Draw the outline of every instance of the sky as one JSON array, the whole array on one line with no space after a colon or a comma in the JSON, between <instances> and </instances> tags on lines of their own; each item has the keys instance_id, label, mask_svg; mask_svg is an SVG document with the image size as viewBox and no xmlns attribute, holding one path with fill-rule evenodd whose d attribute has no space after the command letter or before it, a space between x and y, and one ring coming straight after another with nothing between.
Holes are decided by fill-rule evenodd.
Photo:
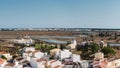
<instances>
[{"instance_id":1,"label":"sky","mask_svg":"<svg viewBox=\"0 0 120 68\"><path fill-rule=\"evenodd\" d=\"M0 28L120 28L120 0L0 0Z\"/></svg>"}]
</instances>

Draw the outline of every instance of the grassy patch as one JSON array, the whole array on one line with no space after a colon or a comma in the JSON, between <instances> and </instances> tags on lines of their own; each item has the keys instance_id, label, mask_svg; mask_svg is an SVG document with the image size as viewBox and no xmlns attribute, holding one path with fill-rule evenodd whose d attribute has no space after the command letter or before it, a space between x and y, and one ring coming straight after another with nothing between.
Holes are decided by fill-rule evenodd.
<instances>
[{"instance_id":1,"label":"grassy patch","mask_svg":"<svg viewBox=\"0 0 120 68\"><path fill-rule=\"evenodd\" d=\"M40 50L43 52L47 52L49 55L50 50L56 48L56 47L51 45L45 44L35 44L35 49Z\"/></svg>"}]
</instances>

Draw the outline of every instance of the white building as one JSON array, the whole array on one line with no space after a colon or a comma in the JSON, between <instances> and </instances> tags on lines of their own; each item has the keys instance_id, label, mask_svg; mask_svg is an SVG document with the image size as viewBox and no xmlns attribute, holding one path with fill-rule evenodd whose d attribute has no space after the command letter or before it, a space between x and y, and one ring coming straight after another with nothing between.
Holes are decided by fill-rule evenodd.
<instances>
[{"instance_id":1,"label":"white building","mask_svg":"<svg viewBox=\"0 0 120 68\"><path fill-rule=\"evenodd\" d=\"M58 53L62 50L58 48L56 48L51 50L50 49L50 54L51 56L55 56L56 53L58 52Z\"/></svg>"},{"instance_id":2,"label":"white building","mask_svg":"<svg viewBox=\"0 0 120 68\"><path fill-rule=\"evenodd\" d=\"M77 67L84 68L88 68L89 66L89 65L88 61L84 60L81 60L81 59L80 55L74 54L72 54L70 58L65 59L65 62L63 66L65 66L62 68L70 68Z\"/></svg>"},{"instance_id":3,"label":"white building","mask_svg":"<svg viewBox=\"0 0 120 68\"><path fill-rule=\"evenodd\" d=\"M35 52L29 51L22 54L23 58L27 59L28 60L32 57L39 59L43 57L45 56L43 55L46 55L38 50L33 51Z\"/></svg>"},{"instance_id":4,"label":"white building","mask_svg":"<svg viewBox=\"0 0 120 68\"><path fill-rule=\"evenodd\" d=\"M14 63L7 64L3 67L5 68L23 68L23 65L18 64L18 62Z\"/></svg>"},{"instance_id":5,"label":"white building","mask_svg":"<svg viewBox=\"0 0 120 68\"><path fill-rule=\"evenodd\" d=\"M96 52L98 53L95 53L95 57L93 63L93 68L107 68L108 61L105 57L104 59L104 54L100 52Z\"/></svg>"},{"instance_id":6,"label":"white building","mask_svg":"<svg viewBox=\"0 0 120 68\"><path fill-rule=\"evenodd\" d=\"M82 68L88 68L89 66L89 65L88 61L84 60L82 60L78 63L80 64Z\"/></svg>"},{"instance_id":7,"label":"white building","mask_svg":"<svg viewBox=\"0 0 120 68\"><path fill-rule=\"evenodd\" d=\"M25 59L30 60L30 58L35 57L33 58L39 59L43 57L44 57L45 53L38 51L40 50L35 50L35 48L33 47L27 47L23 48L23 50L22 57Z\"/></svg>"},{"instance_id":8,"label":"white building","mask_svg":"<svg viewBox=\"0 0 120 68\"><path fill-rule=\"evenodd\" d=\"M77 42L78 41L74 40L70 42L72 43L68 45L67 48L74 49L76 48Z\"/></svg>"},{"instance_id":9,"label":"white building","mask_svg":"<svg viewBox=\"0 0 120 68\"><path fill-rule=\"evenodd\" d=\"M58 59L62 60L66 58L70 58L71 54L72 54L69 50L65 49L63 51L57 52L55 57Z\"/></svg>"},{"instance_id":10,"label":"white building","mask_svg":"<svg viewBox=\"0 0 120 68\"><path fill-rule=\"evenodd\" d=\"M99 59L100 60L104 59L104 54L100 52L96 52L98 53L95 53L95 55L94 59Z\"/></svg>"},{"instance_id":11,"label":"white building","mask_svg":"<svg viewBox=\"0 0 120 68\"><path fill-rule=\"evenodd\" d=\"M103 41L100 41L99 44L101 47L106 47L107 45L108 44Z\"/></svg>"},{"instance_id":12,"label":"white building","mask_svg":"<svg viewBox=\"0 0 120 68\"><path fill-rule=\"evenodd\" d=\"M80 55L74 54L70 54L72 55L68 58L65 58L64 61L67 62L80 62L81 60Z\"/></svg>"},{"instance_id":13,"label":"white building","mask_svg":"<svg viewBox=\"0 0 120 68\"><path fill-rule=\"evenodd\" d=\"M88 68L89 66L88 62L84 60L80 62L65 62L62 64L62 68Z\"/></svg>"},{"instance_id":14,"label":"white building","mask_svg":"<svg viewBox=\"0 0 120 68\"><path fill-rule=\"evenodd\" d=\"M65 62L62 64L62 68L76 68L74 66L74 62Z\"/></svg>"},{"instance_id":15,"label":"white building","mask_svg":"<svg viewBox=\"0 0 120 68\"><path fill-rule=\"evenodd\" d=\"M23 66L19 64L17 63L19 62L12 63L8 64L10 63L7 63L7 61L3 59L0 58L0 68L22 68Z\"/></svg>"},{"instance_id":16,"label":"white building","mask_svg":"<svg viewBox=\"0 0 120 68\"><path fill-rule=\"evenodd\" d=\"M29 37L25 36L24 38L16 39L12 40L16 43L21 44L30 45L34 43L36 41L33 40Z\"/></svg>"},{"instance_id":17,"label":"white building","mask_svg":"<svg viewBox=\"0 0 120 68\"><path fill-rule=\"evenodd\" d=\"M0 58L0 68L4 68L4 67L7 63L7 61L5 60Z\"/></svg>"},{"instance_id":18,"label":"white building","mask_svg":"<svg viewBox=\"0 0 120 68\"><path fill-rule=\"evenodd\" d=\"M120 66L120 59L116 59L114 60L113 60L109 62L108 63L108 64L107 68L119 68Z\"/></svg>"},{"instance_id":19,"label":"white building","mask_svg":"<svg viewBox=\"0 0 120 68\"><path fill-rule=\"evenodd\" d=\"M56 68L54 67L61 68L62 62L58 60L50 60L49 62L48 60L47 66L51 68Z\"/></svg>"},{"instance_id":20,"label":"white building","mask_svg":"<svg viewBox=\"0 0 120 68\"><path fill-rule=\"evenodd\" d=\"M31 68L31 65L29 65L30 62L28 60L21 57L18 57L14 59L13 64L18 64L18 66L21 66L22 64L23 68ZM8 66L9 66L9 65L8 64ZM16 66L15 65L15 67L16 67Z\"/></svg>"},{"instance_id":21,"label":"white building","mask_svg":"<svg viewBox=\"0 0 120 68\"><path fill-rule=\"evenodd\" d=\"M40 59L32 58L30 61L30 63L32 67L33 68L46 68L46 66L47 60L42 58Z\"/></svg>"},{"instance_id":22,"label":"white building","mask_svg":"<svg viewBox=\"0 0 120 68\"><path fill-rule=\"evenodd\" d=\"M71 57L72 61L75 62L80 62L81 60L81 59L80 55L74 54L72 54Z\"/></svg>"},{"instance_id":23,"label":"white building","mask_svg":"<svg viewBox=\"0 0 120 68\"><path fill-rule=\"evenodd\" d=\"M35 51L35 47L24 47L23 50L24 52L31 51L33 51L31 52Z\"/></svg>"}]
</instances>

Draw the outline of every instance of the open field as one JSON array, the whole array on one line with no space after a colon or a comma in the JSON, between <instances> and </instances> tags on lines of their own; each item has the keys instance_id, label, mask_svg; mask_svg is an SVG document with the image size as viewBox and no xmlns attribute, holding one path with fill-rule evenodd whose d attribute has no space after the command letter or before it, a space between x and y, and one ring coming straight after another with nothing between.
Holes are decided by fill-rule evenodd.
<instances>
[{"instance_id":1,"label":"open field","mask_svg":"<svg viewBox=\"0 0 120 68\"><path fill-rule=\"evenodd\" d=\"M27 35L32 36L67 36L71 37L75 36L77 41L78 41L78 43L82 41L83 41L84 37L81 37L78 35L83 34L84 36L84 32L80 32L76 31L77 32L73 31L39 31L35 30L37 31L28 30L25 30L21 31L0 31L0 39L11 39L12 38L23 37ZM120 36L118 36L117 35L116 40L114 35L116 32L107 32L107 33L111 35L109 36L105 37L107 36L103 37L99 37L98 33L100 33L103 31L96 31L98 32L94 32L93 37L90 37L90 35L87 37L85 38L88 40L94 39L94 41L98 41L97 42L101 40L102 39L106 42L117 42L115 41L120 42L120 38L119 40ZM67 40L69 39L62 38L62 40ZM61 38L55 38L59 40ZM116 34L120 34L120 32L117 32L118 33ZM104 32L102 33L106 34L106 32Z\"/></svg>"},{"instance_id":2,"label":"open field","mask_svg":"<svg viewBox=\"0 0 120 68\"><path fill-rule=\"evenodd\" d=\"M23 36L27 35L34 36L32 35L37 36L47 35L50 36L71 36L79 34L79 32L66 32L60 31L62 32L58 31L0 31L0 38L14 38L18 36Z\"/></svg>"}]
</instances>

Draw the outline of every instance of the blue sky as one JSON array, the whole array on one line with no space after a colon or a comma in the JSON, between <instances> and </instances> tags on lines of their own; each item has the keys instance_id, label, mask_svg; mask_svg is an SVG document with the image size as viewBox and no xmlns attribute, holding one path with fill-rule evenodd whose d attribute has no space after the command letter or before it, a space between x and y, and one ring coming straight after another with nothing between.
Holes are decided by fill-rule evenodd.
<instances>
[{"instance_id":1,"label":"blue sky","mask_svg":"<svg viewBox=\"0 0 120 68\"><path fill-rule=\"evenodd\" d=\"M0 0L0 28L48 28L52 27L55 28L120 28L120 0Z\"/></svg>"}]
</instances>

